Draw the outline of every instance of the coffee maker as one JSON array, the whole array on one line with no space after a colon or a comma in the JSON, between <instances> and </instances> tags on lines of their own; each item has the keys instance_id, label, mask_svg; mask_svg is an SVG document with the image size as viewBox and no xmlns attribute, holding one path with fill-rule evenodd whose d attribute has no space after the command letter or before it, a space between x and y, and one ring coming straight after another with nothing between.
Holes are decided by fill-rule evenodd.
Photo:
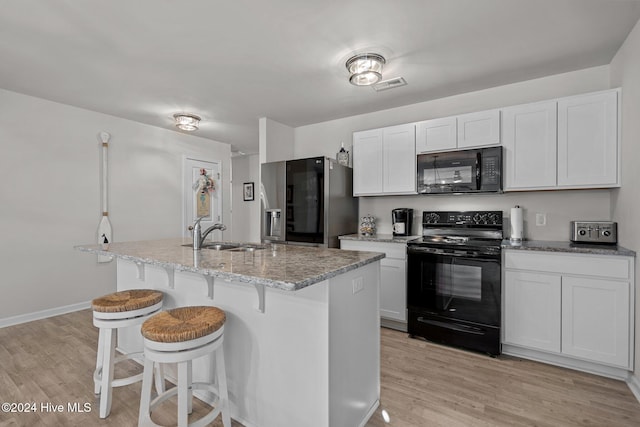
<instances>
[{"instance_id":1,"label":"coffee maker","mask_svg":"<svg viewBox=\"0 0 640 427\"><path fill-rule=\"evenodd\" d=\"M413 213L413 209L405 208L392 209L392 211L393 236L407 236L411 235Z\"/></svg>"}]
</instances>

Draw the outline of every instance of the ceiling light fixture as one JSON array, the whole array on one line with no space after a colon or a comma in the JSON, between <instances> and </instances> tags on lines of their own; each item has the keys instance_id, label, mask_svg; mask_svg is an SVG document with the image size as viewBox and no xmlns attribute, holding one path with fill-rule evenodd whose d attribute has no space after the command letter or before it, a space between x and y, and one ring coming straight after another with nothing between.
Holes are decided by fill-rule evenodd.
<instances>
[{"instance_id":1,"label":"ceiling light fixture","mask_svg":"<svg viewBox=\"0 0 640 427\"><path fill-rule=\"evenodd\" d=\"M385 58L379 54L371 53L366 53L351 57L346 63L346 67L350 74L349 80L351 84L358 86L367 86L372 85L381 80L383 67L386 62Z\"/></svg>"},{"instance_id":2,"label":"ceiling light fixture","mask_svg":"<svg viewBox=\"0 0 640 427\"><path fill-rule=\"evenodd\" d=\"M193 114L182 113L178 113L173 116L176 123L176 127L182 130L190 132L198 129L198 125L201 119L200 117Z\"/></svg>"}]
</instances>

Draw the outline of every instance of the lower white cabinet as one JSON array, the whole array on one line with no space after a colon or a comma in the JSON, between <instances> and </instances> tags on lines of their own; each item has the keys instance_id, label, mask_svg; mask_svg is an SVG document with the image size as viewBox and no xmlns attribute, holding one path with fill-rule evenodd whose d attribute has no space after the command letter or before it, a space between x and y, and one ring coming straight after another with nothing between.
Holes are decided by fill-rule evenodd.
<instances>
[{"instance_id":1,"label":"lower white cabinet","mask_svg":"<svg viewBox=\"0 0 640 427\"><path fill-rule=\"evenodd\" d=\"M404 243L340 239L340 249L379 252L385 253L386 257L380 261L381 276L380 291L380 307L381 325L406 331L407 316L406 295L406 244Z\"/></svg>"},{"instance_id":2,"label":"lower white cabinet","mask_svg":"<svg viewBox=\"0 0 640 427\"><path fill-rule=\"evenodd\" d=\"M512 271L506 271L504 285L504 320L505 330L504 342L559 353L561 349L561 333L559 325L561 324L561 281L559 275Z\"/></svg>"},{"instance_id":3,"label":"lower white cabinet","mask_svg":"<svg viewBox=\"0 0 640 427\"><path fill-rule=\"evenodd\" d=\"M633 257L515 250L504 250L503 315L503 352L612 376L622 375L622 371L633 370L634 324L634 291L631 285L634 281L634 261ZM598 365L606 367L601 370Z\"/></svg>"},{"instance_id":4,"label":"lower white cabinet","mask_svg":"<svg viewBox=\"0 0 640 427\"><path fill-rule=\"evenodd\" d=\"M562 353L591 360L624 367L629 366L629 282L589 278L562 277Z\"/></svg>"}]
</instances>

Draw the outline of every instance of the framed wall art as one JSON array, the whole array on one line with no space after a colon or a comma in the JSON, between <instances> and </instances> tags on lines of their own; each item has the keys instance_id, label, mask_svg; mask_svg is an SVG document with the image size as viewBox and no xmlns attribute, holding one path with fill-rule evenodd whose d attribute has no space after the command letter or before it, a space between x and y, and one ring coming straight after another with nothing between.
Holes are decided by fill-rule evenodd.
<instances>
[{"instance_id":1,"label":"framed wall art","mask_svg":"<svg viewBox=\"0 0 640 427\"><path fill-rule=\"evenodd\" d=\"M243 200L246 201L253 201L254 199L254 182L243 183Z\"/></svg>"}]
</instances>

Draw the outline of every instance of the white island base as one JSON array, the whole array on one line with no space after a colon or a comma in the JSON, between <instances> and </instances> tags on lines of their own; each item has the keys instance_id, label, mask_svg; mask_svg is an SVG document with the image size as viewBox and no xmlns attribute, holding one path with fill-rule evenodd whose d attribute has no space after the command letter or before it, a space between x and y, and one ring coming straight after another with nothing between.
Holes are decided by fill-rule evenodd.
<instances>
[{"instance_id":1,"label":"white island base","mask_svg":"<svg viewBox=\"0 0 640 427\"><path fill-rule=\"evenodd\" d=\"M202 274L170 270L151 264L139 264L118 258L117 263L117 289L151 288L164 291L164 308L192 305L214 305L226 311L224 349L232 418L248 427L319 426L349 427L364 426L379 404L380 383L379 284L379 260L296 291L286 291L264 286L264 312L259 311L259 292L253 284L209 278L213 283L212 288ZM141 350L143 341L138 331L121 331L118 347L125 351ZM193 362L193 381L209 381L213 373L212 359L205 357ZM211 396L196 393L198 397L211 403ZM175 378L173 370L167 369L169 378Z\"/></svg>"}]
</instances>

